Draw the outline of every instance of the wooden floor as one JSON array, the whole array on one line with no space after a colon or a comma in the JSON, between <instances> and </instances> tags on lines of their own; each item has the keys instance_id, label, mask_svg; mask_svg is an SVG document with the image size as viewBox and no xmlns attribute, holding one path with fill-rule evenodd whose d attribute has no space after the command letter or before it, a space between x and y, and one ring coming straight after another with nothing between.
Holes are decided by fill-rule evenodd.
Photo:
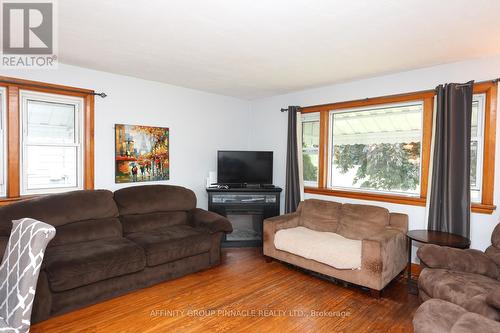
<instances>
[{"instance_id":1,"label":"wooden floor","mask_svg":"<svg viewBox=\"0 0 500 333\"><path fill-rule=\"evenodd\" d=\"M51 319L33 326L31 332L35 333L66 332L257 332L412 332L412 316L419 304L416 296L407 294L404 279L399 278L388 286L380 299L374 298L360 288L344 287L315 277L276 261L267 263L256 249L225 249L223 256L223 264L218 267L144 289L92 306Z\"/></svg>"}]
</instances>

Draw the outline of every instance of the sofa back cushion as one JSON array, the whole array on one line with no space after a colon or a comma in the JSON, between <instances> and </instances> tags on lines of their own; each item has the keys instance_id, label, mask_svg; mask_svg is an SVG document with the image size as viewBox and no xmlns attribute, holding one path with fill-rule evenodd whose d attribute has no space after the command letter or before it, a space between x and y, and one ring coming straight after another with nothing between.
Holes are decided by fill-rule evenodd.
<instances>
[{"instance_id":1,"label":"sofa back cushion","mask_svg":"<svg viewBox=\"0 0 500 333\"><path fill-rule=\"evenodd\" d=\"M123 216L120 218L122 223L124 235L136 232L143 232L177 225L188 224L188 213L185 211L173 211L171 212L160 212L144 214L128 215Z\"/></svg>"},{"instance_id":2,"label":"sofa back cushion","mask_svg":"<svg viewBox=\"0 0 500 333\"><path fill-rule=\"evenodd\" d=\"M337 230L337 233L347 238L361 240L372 236L384 230L389 224L389 211L386 209L381 207L368 205L348 204L343 204L339 226Z\"/></svg>"},{"instance_id":3,"label":"sofa back cushion","mask_svg":"<svg viewBox=\"0 0 500 333\"><path fill-rule=\"evenodd\" d=\"M193 191L183 187L168 185L146 185L144 186L135 186L117 190L114 194L114 198L118 208L120 216L139 214L146 214L159 212L182 211L188 211L196 207L196 197Z\"/></svg>"},{"instance_id":4,"label":"sofa back cushion","mask_svg":"<svg viewBox=\"0 0 500 333\"><path fill-rule=\"evenodd\" d=\"M105 190L82 190L44 196L26 200L0 207L0 236L9 236L13 220L24 218L33 218L52 225L57 228L56 236L49 246L57 244L121 236L121 226L117 224L118 210L113 198L112 192Z\"/></svg>"},{"instance_id":5,"label":"sofa back cushion","mask_svg":"<svg viewBox=\"0 0 500 333\"><path fill-rule=\"evenodd\" d=\"M83 242L95 240L117 238L121 238L123 234L122 229L122 225L117 217L113 217L111 218L95 219L82 221L71 223L56 227L57 231L56 237L53 240L48 246L51 247L66 244Z\"/></svg>"},{"instance_id":6,"label":"sofa back cushion","mask_svg":"<svg viewBox=\"0 0 500 333\"><path fill-rule=\"evenodd\" d=\"M301 203L301 208L300 225L312 230L330 232L336 232L337 230L340 218L342 204L336 202L313 199L308 199Z\"/></svg>"},{"instance_id":7,"label":"sofa back cushion","mask_svg":"<svg viewBox=\"0 0 500 333\"><path fill-rule=\"evenodd\" d=\"M193 191L180 186L162 185L146 185L144 186L137 186L121 189L115 192L114 197L117 204L124 233L129 234L135 232L142 232L154 230L175 225L189 224L188 212L196 207L196 197Z\"/></svg>"}]
</instances>

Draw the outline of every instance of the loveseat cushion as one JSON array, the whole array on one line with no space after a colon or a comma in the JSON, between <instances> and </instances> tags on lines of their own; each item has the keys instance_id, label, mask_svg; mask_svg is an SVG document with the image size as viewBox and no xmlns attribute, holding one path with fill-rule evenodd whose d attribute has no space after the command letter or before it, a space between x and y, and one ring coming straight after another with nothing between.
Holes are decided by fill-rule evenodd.
<instances>
[{"instance_id":1,"label":"loveseat cushion","mask_svg":"<svg viewBox=\"0 0 500 333\"><path fill-rule=\"evenodd\" d=\"M300 225L306 228L319 231L336 232L339 222L342 205L340 203L323 200L311 199L307 199L302 203L300 221Z\"/></svg>"},{"instance_id":2,"label":"loveseat cushion","mask_svg":"<svg viewBox=\"0 0 500 333\"><path fill-rule=\"evenodd\" d=\"M52 247L47 249L44 261L44 266L47 273L50 287L52 291L58 292L90 284L98 281L139 271L145 267L145 255L142 248L128 239L122 238L108 239L68 244Z\"/></svg>"},{"instance_id":3,"label":"loveseat cushion","mask_svg":"<svg viewBox=\"0 0 500 333\"><path fill-rule=\"evenodd\" d=\"M143 232L176 225L188 224L188 212L184 211L172 211L170 212L160 212L145 214L128 215L120 217L121 222L123 226L123 232L126 234L137 232Z\"/></svg>"},{"instance_id":4,"label":"loveseat cushion","mask_svg":"<svg viewBox=\"0 0 500 333\"><path fill-rule=\"evenodd\" d=\"M129 234L125 237L140 245L145 250L148 266L154 266L162 264L210 251L211 246L211 237L209 233L202 229L194 228L188 225L176 225L159 229L149 232L138 232Z\"/></svg>"},{"instance_id":5,"label":"loveseat cushion","mask_svg":"<svg viewBox=\"0 0 500 333\"><path fill-rule=\"evenodd\" d=\"M9 236L12 225L12 221L27 217L36 219L52 225L56 227L75 222L89 220L112 218L118 216L118 210L113 198L112 192L105 190L82 190L49 195L21 201L0 207L0 236Z\"/></svg>"},{"instance_id":6,"label":"loveseat cushion","mask_svg":"<svg viewBox=\"0 0 500 333\"><path fill-rule=\"evenodd\" d=\"M442 269L433 269L425 268L420 274L418 282L419 288L432 298L441 299L458 305L469 311L472 311L495 320L498 314L487 304L485 298L491 292L500 287L500 282L494 279L482 275Z\"/></svg>"},{"instance_id":7,"label":"loveseat cushion","mask_svg":"<svg viewBox=\"0 0 500 333\"><path fill-rule=\"evenodd\" d=\"M389 211L385 208L369 205L347 204L343 204L342 207L340 222L337 231L337 233L347 238L361 240L367 238L384 231L389 224Z\"/></svg>"},{"instance_id":8,"label":"loveseat cushion","mask_svg":"<svg viewBox=\"0 0 500 333\"><path fill-rule=\"evenodd\" d=\"M196 207L196 197L193 191L183 187L168 185L147 185L143 186L136 186L125 188L118 190L113 194L121 216L136 214L146 214L158 212L181 211L188 211Z\"/></svg>"},{"instance_id":9,"label":"loveseat cushion","mask_svg":"<svg viewBox=\"0 0 500 333\"><path fill-rule=\"evenodd\" d=\"M300 226L298 227L278 230L275 235L274 242L276 249L284 251L334 267L338 269L357 269L361 267L361 261L362 241L349 239L335 233L316 231Z\"/></svg>"}]
</instances>

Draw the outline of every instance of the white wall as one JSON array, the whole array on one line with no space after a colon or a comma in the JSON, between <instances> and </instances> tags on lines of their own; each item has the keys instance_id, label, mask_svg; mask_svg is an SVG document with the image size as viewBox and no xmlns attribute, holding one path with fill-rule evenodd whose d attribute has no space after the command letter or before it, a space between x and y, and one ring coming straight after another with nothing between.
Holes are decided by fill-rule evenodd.
<instances>
[{"instance_id":1,"label":"white wall","mask_svg":"<svg viewBox=\"0 0 500 333\"><path fill-rule=\"evenodd\" d=\"M286 113L281 113L279 108L291 105L307 106L366 98L431 89L441 83L454 82L464 82L472 79L478 81L493 79L500 77L500 56L492 58L480 59L438 66L383 76L313 89L252 101L252 113L253 129L249 138L249 149L257 149L274 150L276 156L274 174L275 184L284 186L285 175L286 141L287 119ZM490 236L493 229L498 222L499 213L497 209L492 215L472 214L471 229L472 248L485 249L490 243ZM348 202L374 204L385 207L392 211L401 212L409 214L410 229L425 228L425 208L421 207L341 198L335 197L306 195L306 197L312 197L343 202ZM500 208L500 141L496 146L496 155L497 159L495 175L495 204Z\"/></svg>"},{"instance_id":2,"label":"white wall","mask_svg":"<svg viewBox=\"0 0 500 333\"><path fill-rule=\"evenodd\" d=\"M77 87L93 89L98 92L104 91L109 97L103 99L96 96L95 109L95 187L114 190L129 185L115 184L114 179L114 124L119 123L170 127L170 180L158 183L181 185L195 190L198 200L198 207L207 207L207 197L205 189L205 179L210 171L216 170L216 150L221 149L247 149L247 127L249 119L249 102L237 99L140 79L64 65L60 65L58 70L0 71L0 75L9 76Z\"/></svg>"}]
</instances>

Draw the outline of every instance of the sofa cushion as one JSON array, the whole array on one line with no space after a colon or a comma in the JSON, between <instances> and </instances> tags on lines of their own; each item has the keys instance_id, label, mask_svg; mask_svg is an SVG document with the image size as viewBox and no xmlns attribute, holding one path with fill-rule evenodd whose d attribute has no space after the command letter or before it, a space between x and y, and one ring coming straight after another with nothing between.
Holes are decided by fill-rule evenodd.
<instances>
[{"instance_id":1,"label":"sofa cushion","mask_svg":"<svg viewBox=\"0 0 500 333\"><path fill-rule=\"evenodd\" d=\"M144 248L146 255L148 266L154 266L188 257L210 251L211 245L211 237L209 233L201 229L194 228L188 225L176 225L159 229L149 232L139 232L128 234L126 237Z\"/></svg>"},{"instance_id":2,"label":"sofa cushion","mask_svg":"<svg viewBox=\"0 0 500 333\"><path fill-rule=\"evenodd\" d=\"M336 232L338 226L342 205L340 203L322 200L312 199L307 199L302 204L301 210L300 225L301 225L309 229L320 231Z\"/></svg>"},{"instance_id":3,"label":"sofa cushion","mask_svg":"<svg viewBox=\"0 0 500 333\"><path fill-rule=\"evenodd\" d=\"M0 207L0 236L9 236L13 220L15 220L27 217L36 219L52 225L56 227L70 223L81 221L110 218L118 216L118 210L113 198L112 192L105 190L82 190L49 195L21 201Z\"/></svg>"},{"instance_id":4,"label":"sofa cushion","mask_svg":"<svg viewBox=\"0 0 500 333\"><path fill-rule=\"evenodd\" d=\"M486 318L475 313L468 312L460 317L457 321L453 326L450 333L469 333L473 332L488 333L496 333L500 332L500 323L496 321Z\"/></svg>"},{"instance_id":5,"label":"sofa cushion","mask_svg":"<svg viewBox=\"0 0 500 333\"><path fill-rule=\"evenodd\" d=\"M414 333L440 333L449 332L457 320L463 315L467 313L467 311L461 307L455 304L438 299L432 299L421 304L415 313L413 319Z\"/></svg>"},{"instance_id":6,"label":"sofa cushion","mask_svg":"<svg viewBox=\"0 0 500 333\"><path fill-rule=\"evenodd\" d=\"M155 229L177 225L188 224L188 213L185 211L174 211L170 212L164 212L144 214L135 215L131 215L121 216L120 219L123 226L123 230L125 234L155 230Z\"/></svg>"},{"instance_id":7,"label":"sofa cushion","mask_svg":"<svg viewBox=\"0 0 500 333\"><path fill-rule=\"evenodd\" d=\"M301 226L293 228L283 229L276 232L274 240L274 245L276 249L284 251L334 267L338 269L357 269L361 267L361 256L362 242L358 240L347 239L335 233L315 231Z\"/></svg>"},{"instance_id":8,"label":"sofa cushion","mask_svg":"<svg viewBox=\"0 0 500 333\"><path fill-rule=\"evenodd\" d=\"M64 244L81 242L93 240L116 238L122 238L122 227L118 218L105 218L103 219L82 221L66 224L62 226L56 227L57 232L55 237L49 245L51 247Z\"/></svg>"},{"instance_id":9,"label":"sofa cushion","mask_svg":"<svg viewBox=\"0 0 500 333\"><path fill-rule=\"evenodd\" d=\"M67 244L48 248L46 252L44 263L51 289L56 292L67 290L86 285L113 277L124 275L142 270L145 266L145 256L142 248L129 240L124 238L117 238Z\"/></svg>"},{"instance_id":10,"label":"sofa cushion","mask_svg":"<svg viewBox=\"0 0 500 333\"><path fill-rule=\"evenodd\" d=\"M385 208L369 205L343 204L342 208L340 221L337 233L347 238L361 240L372 236L385 230L385 227L389 225L389 211Z\"/></svg>"},{"instance_id":11,"label":"sofa cushion","mask_svg":"<svg viewBox=\"0 0 500 333\"><path fill-rule=\"evenodd\" d=\"M121 216L136 214L145 214L158 212L181 211L188 211L196 207L196 197L193 191L180 186L162 185L147 185L143 186L136 186L125 188L118 190L114 193L114 198L118 207Z\"/></svg>"},{"instance_id":12,"label":"sofa cushion","mask_svg":"<svg viewBox=\"0 0 500 333\"><path fill-rule=\"evenodd\" d=\"M476 296L485 296L497 288L500 288L500 282L494 279L482 275L442 269L433 269L425 268L420 274L418 282L419 288L423 290L426 294L433 298L441 299L461 306L470 311L475 311L487 317L489 312L488 307L478 306L477 303L479 301L485 302L484 298L473 298Z\"/></svg>"}]
</instances>

